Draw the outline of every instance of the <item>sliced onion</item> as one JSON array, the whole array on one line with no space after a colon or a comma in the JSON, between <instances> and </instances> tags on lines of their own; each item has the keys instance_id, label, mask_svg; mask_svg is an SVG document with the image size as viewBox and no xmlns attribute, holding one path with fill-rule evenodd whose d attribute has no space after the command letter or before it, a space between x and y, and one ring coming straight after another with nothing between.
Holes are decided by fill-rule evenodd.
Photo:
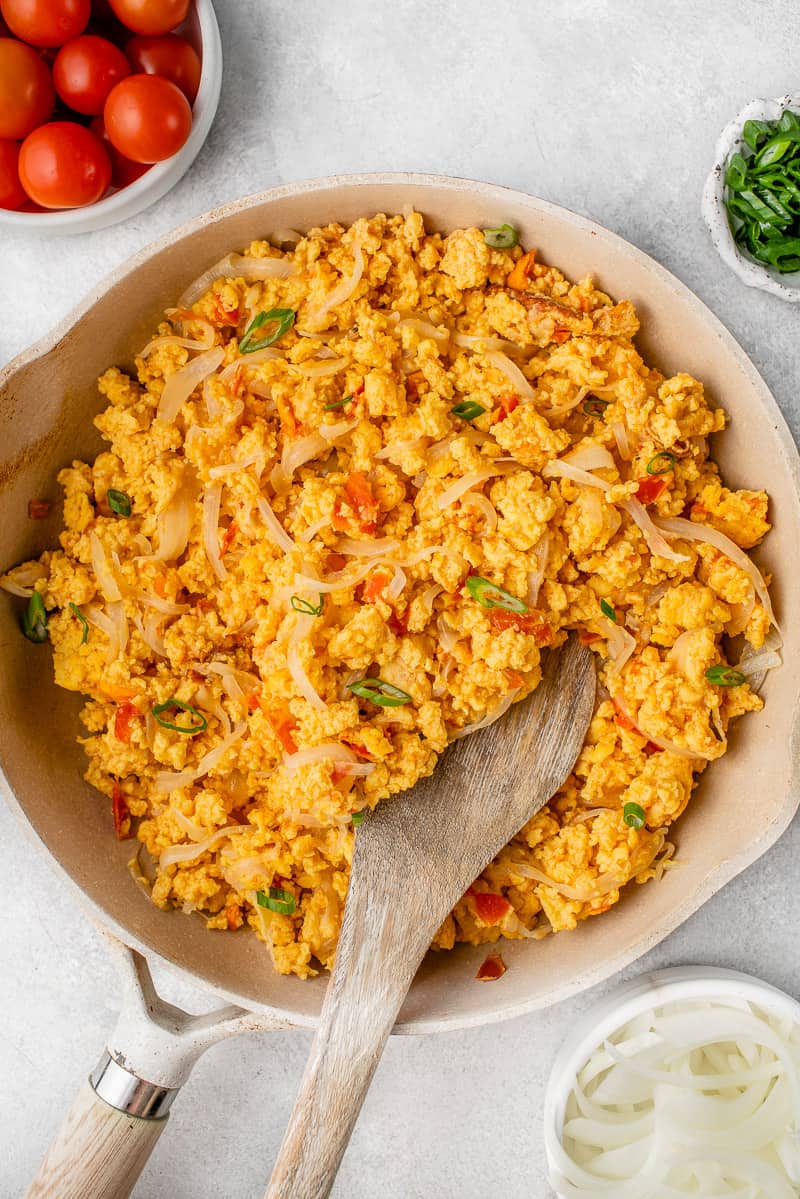
<instances>
[{"instance_id":1,"label":"sliced onion","mask_svg":"<svg viewBox=\"0 0 800 1199\"><path fill-rule=\"evenodd\" d=\"M287 667L294 683L301 696L316 710L326 710L328 706L313 686L300 660L298 648L298 643L308 637L315 619L312 615L299 614L289 639L289 643L287 651Z\"/></svg>"},{"instance_id":2,"label":"sliced onion","mask_svg":"<svg viewBox=\"0 0 800 1199\"><path fill-rule=\"evenodd\" d=\"M96 532L92 531L89 538L92 566L99 589L106 600L110 602L119 602L122 598L120 589L103 546Z\"/></svg>"},{"instance_id":3,"label":"sliced onion","mask_svg":"<svg viewBox=\"0 0 800 1199\"><path fill-rule=\"evenodd\" d=\"M481 493L476 493L463 496L462 507L475 509L483 516L485 524L483 531L484 535L493 533L497 529L498 517L496 509L489 499Z\"/></svg>"},{"instance_id":4,"label":"sliced onion","mask_svg":"<svg viewBox=\"0 0 800 1199\"><path fill-rule=\"evenodd\" d=\"M150 613L146 624L138 613L134 616L134 623L142 639L156 656L167 658L166 648L158 628L159 623L163 618L158 612Z\"/></svg>"},{"instance_id":5,"label":"sliced onion","mask_svg":"<svg viewBox=\"0 0 800 1199\"><path fill-rule=\"evenodd\" d=\"M171 815L182 830L185 833L194 841L199 842L203 841L208 835L206 830L188 817L176 806L170 806L169 810Z\"/></svg>"},{"instance_id":6,"label":"sliced onion","mask_svg":"<svg viewBox=\"0 0 800 1199\"><path fill-rule=\"evenodd\" d=\"M428 546L412 552L396 562L406 567L411 567L439 553L447 554L454 557L460 557L458 551L451 549L443 544L435 544L437 545Z\"/></svg>"},{"instance_id":7,"label":"sliced onion","mask_svg":"<svg viewBox=\"0 0 800 1199\"><path fill-rule=\"evenodd\" d=\"M763 577L755 564L744 551L728 537L713 527L681 518L662 518L658 527L665 535L706 543L717 549L745 573L752 584L772 624L777 628L779 627L775 619L767 586Z\"/></svg>"},{"instance_id":8,"label":"sliced onion","mask_svg":"<svg viewBox=\"0 0 800 1199\"><path fill-rule=\"evenodd\" d=\"M188 308L204 295L213 282L219 278L243 278L247 280L263 280L271 278L288 278L293 272L293 265L285 258L256 258L232 253L226 256L192 282L178 300L178 308Z\"/></svg>"},{"instance_id":9,"label":"sliced onion","mask_svg":"<svg viewBox=\"0 0 800 1199\"><path fill-rule=\"evenodd\" d=\"M269 235L269 240L279 248L284 245L296 246L303 239L304 235L296 230L291 228L282 228Z\"/></svg>"},{"instance_id":10,"label":"sliced onion","mask_svg":"<svg viewBox=\"0 0 800 1199\"><path fill-rule=\"evenodd\" d=\"M437 505L440 510L444 510L460 499L467 491L476 486L481 485L494 476L504 473L504 469L502 465L492 469L486 469L469 473L448 486L437 499Z\"/></svg>"},{"instance_id":11,"label":"sliced onion","mask_svg":"<svg viewBox=\"0 0 800 1199\"><path fill-rule=\"evenodd\" d=\"M312 318L315 323L323 321L332 309L346 302L355 292L363 275L364 265L364 258L361 244L357 243L353 251L354 265L352 273L333 288L319 309L314 313Z\"/></svg>"},{"instance_id":12,"label":"sliced onion","mask_svg":"<svg viewBox=\"0 0 800 1199\"><path fill-rule=\"evenodd\" d=\"M537 564L536 568L528 573L528 586L527 601L530 607L535 607L538 601L539 594L544 578L548 561L550 541L549 533L545 532L540 539L535 548Z\"/></svg>"},{"instance_id":13,"label":"sliced onion","mask_svg":"<svg viewBox=\"0 0 800 1199\"><path fill-rule=\"evenodd\" d=\"M237 371L249 367L254 367L263 362L277 360L285 361L283 354L274 347L265 347L260 350L244 355L238 356L220 372L219 378L226 386L230 384Z\"/></svg>"},{"instance_id":14,"label":"sliced onion","mask_svg":"<svg viewBox=\"0 0 800 1199\"><path fill-rule=\"evenodd\" d=\"M769 631L761 648L756 650L750 643L745 644L736 668L746 676L752 689L757 690L761 687L767 672L782 666L782 659L779 652L783 644L782 638L774 627Z\"/></svg>"},{"instance_id":15,"label":"sliced onion","mask_svg":"<svg viewBox=\"0 0 800 1199\"><path fill-rule=\"evenodd\" d=\"M626 461L630 461L633 456L630 445L627 427L622 421L613 421L610 426L621 458Z\"/></svg>"},{"instance_id":16,"label":"sliced onion","mask_svg":"<svg viewBox=\"0 0 800 1199\"><path fill-rule=\"evenodd\" d=\"M440 613L437 619L437 629L439 640L439 648L446 654L450 654L460 638L460 634L452 628L448 621L445 613Z\"/></svg>"},{"instance_id":17,"label":"sliced onion","mask_svg":"<svg viewBox=\"0 0 800 1199\"><path fill-rule=\"evenodd\" d=\"M356 759L354 753L343 744L336 742L327 742L311 747L307 747L290 754L284 755L283 763L288 772L294 772L303 766L317 763L323 761L330 761L338 763L354 763Z\"/></svg>"},{"instance_id":18,"label":"sliced onion","mask_svg":"<svg viewBox=\"0 0 800 1199\"><path fill-rule=\"evenodd\" d=\"M313 433L297 440L285 442L280 465L286 478L290 480L297 469L306 462L312 459L321 453L330 451L330 442L319 433Z\"/></svg>"},{"instance_id":19,"label":"sliced onion","mask_svg":"<svg viewBox=\"0 0 800 1199\"><path fill-rule=\"evenodd\" d=\"M397 328L408 328L417 333L421 336L434 339L441 342L447 342L450 338L450 331L445 327L438 327L427 321L412 317L397 320Z\"/></svg>"},{"instance_id":20,"label":"sliced onion","mask_svg":"<svg viewBox=\"0 0 800 1199\"><path fill-rule=\"evenodd\" d=\"M223 483L219 482L211 483L206 489L203 498L203 541L206 555L218 579L223 580L228 576L227 569L222 561L220 551L219 526L219 517Z\"/></svg>"},{"instance_id":21,"label":"sliced onion","mask_svg":"<svg viewBox=\"0 0 800 1199\"><path fill-rule=\"evenodd\" d=\"M637 726L642 736L660 748L681 758L699 760L712 760L708 756L681 746L674 742L668 739L654 735Z\"/></svg>"},{"instance_id":22,"label":"sliced onion","mask_svg":"<svg viewBox=\"0 0 800 1199\"><path fill-rule=\"evenodd\" d=\"M164 870L173 865L190 861L200 856L215 846L221 841L237 833L251 831L248 826L236 825L231 825L217 831L202 841L189 845L171 846L161 852L159 859L160 868Z\"/></svg>"},{"instance_id":23,"label":"sliced onion","mask_svg":"<svg viewBox=\"0 0 800 1199\"><path fill-rule=\"evenodd\" d=\"M119 639L116 625L103 610L91 604L83 607L84 614L88 622L108 636L109 644L106 656L106 662L110 663L116 660L119 655Z\"/></svg>"},{"instance_id":24,"label":"sliced onion","mask_svg":"<svg viewBox=\"0 0 800 1199\"><path fill-rule=\"evenodd\" d=\"M462 333L455 333L452 338L455 344L461 347L466 348L480 354L492 351L520 352L521 347L515 343L492 335L483 336L479 335L470 335Z\"/></svg>"},{"instance_id":25,"label":"sliced onion","mask_svg":"<svg viewBox=\"0 0 800 1199\"><path fill-rule=\"evenodd\" d=\"M140 602L166 615L176 615L183 614L190 611L190 605L173 603L162 598L145 592L139 592L137 598Z\"/></svg>"},{"instance_id":26,"label":"sliced onion","mask_svg":"<svg viewBox=\"0 0 800 1199\"><path fill-rule=\"evenodd\" d=\"M342 538L336 548L344 555L359 557L378 557L385 554L390 554L399 548L399 543L396 539L384 538L373 540L363 539Z\"/></svg>"},{"instance_id":27,"label":"sliced onion","mask_svg":"<svg viewBox=\"0 0 800 1199\"><path fill-rule=\"evenodd\" d=\"M334 574L322 579L317 579L305 574L299 573L294 576L295 587L321 594L328 594L350 589L365 578L374 567L375 562L371 560L355 572L344 571L338 574Z\"/></svg>"},{"instance_id":28,"label":"sliced onion","mask_svg":"<svg viewBox=\"0 0 800 1199\"><path fill-rule=\"evenodd\" d=\"M39 561L32 561L21 565L7 572L0 580L0 588L13 595L23 598L30 598L35 588L35 584L38 580L46 577L47 573Z\"/></svg>"},{"instance_id":29,"label":"sliced onion","mask_svg":"<svg viewBox=\"0 0 800 1199\"><path fill-rule=\"evenodd\" d=\"M586 809L574 814L568 822L570 826L590 820L611 810L603 807L594 807L596 808Z\"/></svg>"},{"instance_id":30,"label":"sliced onion","mask_svg":"<svg viewBox=\"0 0 800 1199\"><path fill-rule=\"evenodd\" d=\"M189 785L210 772L218 763L230 747L240 740L247 728L247 722L244 720L237 723L230 734L222 739L218 744L204 755L194 768L188 768L180 773L160 772L156 775L154 786L157 792L170 792L180 787Z\"/></svg>"},{"instance_id":31,"label":"sliced onion","mask_svg":"<svg viewBox=\"0 0 800 1199\"><path fill-rule=\"evenodd\" d=\"M662 534L664 526L656 525L645 508L637 498L630 497L620 505L631 517L642 533L652 555L677 563L689 561L688 557L672 550Z\"/></svg>"},{"instance_id":32,"label":"sliced onion","mask_svg":"<svg viewBox=\"0 0 800 1199\"><path fill-rule=\"evenodd\" d=\"M214 345L215 331L211 324L199 316L194 318L196 322L204 326L204 333L202 339L193 339L175 335L162 335L152 338L140 352L138 357L146 358L156 348L167 345L176 345L189 350L204 351L208 350Z\"/></svg>"},{"instance_id":33,"label":"sliced onion","mask_svg":"<svg viewBox=\"0 0 800 1199\"><path fill-rule=\"evenodd\" d=\"M221 347L216 347L201 354L171 376L166 382L159 401L156 418L167 424L173 423L183 405L190 397L197 386L217 369L225 357L225 350Z\"/></svg>"},{"instance_id":34,"label":"sliced onion","mask_svg":"<svg viewBox=\"0 0 800 1199\"><path fill-rule=\"evenodd\" d=\"M257 506L268 532L276 544L286 553L292 553L299 548L283 528L268 501L262 496L257 501Z\"/></svg>"},{"instance_id":35,"label":"sliced onion","mask_svg":"<svg viewBox=\"0 0 800 1199\"><path fill-rule=\"evenodd\" d=\"M328 442L333 442L348 434L359 425L357 420L348 421L346 420L331 424L322 423L319 427L319 432Z\"/></svg>"},{"instance_id":36,"label":"sliced onion","mask_svg":"<svg viewBox=\"0 0 800 1199\"><path fill-rule=\"evenodd\" d=\"M407 577L403 569L399 565L395 567L394 574L392 579L385 589L385 597L391 602L397 600L405 587L407 582Z\"/></svg>"},{"instance_id":37,"label":"sliced onion","mask_svg":"<svg viewBox=\"0 0 800 1199\"><path fill-rule=\"evenodd\" d=\"M158 516L157 527L158 548L154 556L156 560L165 561L175 560L184 552L190 535L193 511L193 502L185 486L175 493L168 505Z\"/></svg>"},{"instance_id":38,"label":"sliced onion","mask_svg":"<svg viewBox=\"0 0 800 1199\"><path fill-rule=\"evenodd\" d=\"M513 387L515 392L524 398L531 399L535 398L535 390L526 378L520 368L500 351L494 350L486 353L484 357L505 375Z\"/></svg>"},{"instance_id":39,"label":"sliced onion","mask_svg":"<svg viewBox=\"0 0 800 1199\"><path fill-rule=\"evenodd\" d=\"M424 612L425 612L429 618L432 614L434 600L444 589L440 584L434 583L427 587L423 593L419 596L419 602Z\"/></svg>"},{"instance_id":40,"label":"sliced onion","mask_svg":"<svg viewBox=\"0 0 800 1199\"><path fill-rule=\"evenodd\" d=\"M452 740L458 740L490 725L502 717L512 704L518 693L518 689L514 689L506 694L501 701L480 720L468 725L456 732Z\"/></svg>"},{"instance_id":41,"label":"sliced onion","mask_svg":"<svg viewBox=\"0 0 800 1199\"><path fill-rule=\"evenodd\" d=\"M257 462L259 458L263 458L263 454L259 452L239 461L233 461L210 468L209 472L209 478L213 480L224 478L231 474L241 473Z\"/></svg>"},{"instance_id":42,"label":"sliced onion","mask_svg":"<svg viewBox=\"0 0 800 1199\"><path fill-rule=\"evenodd\" d=\"M541 472L543 478L566 478L573 482L586 486L593 487L606 491L610 489L611 484L585 470L573 465L564 459L555 459L546 463Z\"/></svg>"},{"instance_id":43,"label":"sliced onion","mask_svg":"<svg viewBox=\"0 0 800 1199\"><path fill-rule=\"evenodd\" d=\"M322 517L316 521L312 522L304 531L297 536L297 540L304 543L308 543L324 528L329 527L331 522L329 517Z\"/></svg>"},{"instance_id":44,"label":"sliced onion","mask_svg":"<svg viewBox=\"0 0 800 1199\"><path fill-rule=\"evenodd\" d=\"M668 579L664 579L649 592L645 599L645 607L651 607L657 605L664 596L674 585L672 580Z\"/></svg>"},{"instance_id":45,"label":"sliced onion","mask_svg":"<svg viewBox=\"0 0 800 1199\"><path fill-rule=\"evenodd\" d=\"M314 363L303 363L301 364L289 363L290 367L306 377L313 378L322 378L334 375L348 366L348 360L343 358L337 358L329 361Z\"/></svg>"},{"instance_id":46,"label":"sliced onion","mask_svg":"<svg viewBox=\"0 0 800 1199\"><path fill-rule=\"evenodd\" d=\"M573 399L564 404L555 406L548 409L543 414L549 419L562 416L574 410L585 398L589 393L589 388L585 386L579 388Z\"/></svg>"},{"instance_id":47,"label":"sliced onion","mask_svg":"<svg viewBox=\"0 0 800 1199\"><path fill-rule=\"evenodd\" d=\"M386 460L403 454L409 452L418 451L425 451L427 444L427 440L424 436L411 439L394 441L389 443L374 455L376 460Z\"/></svg>"},{"instance_id":48,"label":"sliced onion","mask_svg":"<svg viewBox=\"0 0 800 1199\"><path fill-rule=\"evenodd\" d=\"M124 604L120 601L113 603L109 603L107 609L107 613L110 620L114 627L118 645L118 655L120 656L124 654L127 647L129 634L128 623L125 613Z\"/></svg>"},{"instance_id":49,"label":"sliced onion","mask_svg":"<svg viewBox=\"0 0 800 1199\"><path fill-rule=\"evenodd\" d=\"M607 468L616 470L616 465L612 456L606 448L597 444L589 444L580 447L569 453L559 461L568 463L575 467L588 471Z\"/></svg>"},{"instance_id":50,"label":"sliced onion","mask_svg":"<svg viewBox=\"0 0 800 1199\"><path fill-rule=\"evenodd\" d=\"M605 617L599 617L598 622L607 640L609 657L612 663L614 670L618 675L635 650L636 646L636 640L626 629Z\"/></svg>"},{"instance_id":51,"label":"sliced onion","mask_svg":"<svg viewBox=\"0 0 800 1199\"><path fill-rule=\"evenodd\" d=\"M590 891L573 887L555 880L536 868L521 862L509 861L505 864L509 870L522 876L538 882L562 894L565 898L584 903L590 902L620 888L624 883L616 874L609 872L599 875L594 883L594 889Z\"/></svg>"}]
</instances>

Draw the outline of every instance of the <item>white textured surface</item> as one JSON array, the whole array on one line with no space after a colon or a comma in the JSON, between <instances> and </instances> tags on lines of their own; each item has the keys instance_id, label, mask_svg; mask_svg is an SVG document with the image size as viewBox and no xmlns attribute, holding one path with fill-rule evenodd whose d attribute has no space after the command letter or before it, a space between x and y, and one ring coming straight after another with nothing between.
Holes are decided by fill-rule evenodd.
<instances>
[{"instance_id":1,"label":"white textured surface","mask_svg":"<svg viewBox=\"0 0 800 1199\"><path fill-rule=\"evenodd\" d=\"M416 169L488 179L531 191L593 217L651 253L693 288L729 326L762 371L797 434L800 430L796 375L800 313L772 297L744 288L717 258L699 215L699 196L720 127L750 98L796 89L800 13L792 0L683 0L635 5L619 0L568 0L557 6L536 0L349 1L346 6L301 0L218 0L227 67L218 119L194 169L161 204L126 225L66 241L2 239L1 362L61 317L91 284L156 235L225 199L298 177L381 169ZM547 1197L538 1124L548 1067L569 1023L594 1002L592 991L558 1008L489 1029L390 1042L334 1191L340 1199L478 1199L491 1192L509 1199ZM1 1199L20 1196L49 1138L103 1045L115 1008L115 975L99 940L3 808L0 812L0 896L4 915L0 959ZM227 1042L202 1059L137 1190L137 1199L256 1199L278 1146L308 1046L307 1033L279 1033ZM797 995L800 991L797 948L800 896L796 883L797 822L778 846L626 975L657 965L692 962L727 965L760 975Z\"/></svg>"}]
</instances>

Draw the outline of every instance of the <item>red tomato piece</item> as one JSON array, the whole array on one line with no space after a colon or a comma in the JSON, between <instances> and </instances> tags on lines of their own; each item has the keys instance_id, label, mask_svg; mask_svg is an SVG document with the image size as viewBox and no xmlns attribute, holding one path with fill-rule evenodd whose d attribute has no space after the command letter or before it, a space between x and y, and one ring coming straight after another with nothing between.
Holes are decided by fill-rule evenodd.
<instances>
[{"instance_id":1,"label":"red tomato piece","mask_svg":"<svg viewBox=\"0 0 800 1199\"><path fill-rule=\"evenodd\" d=\"M199 88L202 70L200 57L195 50L185 39L173 34L155 37L135 36L125 44L125 53L134 70L141 73L159 75L171 81L185 94L189 102L193 104Z\"/></svg>"},{"instance_id":2,"label":"red tomato piece","mask_svg":"<svg viewBox=\"0 0 800 1199\"><path fill-rule=\"evenodd\" d=\"M115 833L118 840L130 839L132 835L130 811L120 785L116 780L112 787L112 814Z\"/></svg>"},{"instance_id":3,"label":"red tomato piece","mask_svg":"<svg viewBox=\"0 0 800 1199\"><path fill-rule=\"evenodd\" d=\"M30 198L47 209L58 209L80 207L94 203L104 195L111 180L111 165L109 157L101 142L90 130L71 122L54 122L34 130L25 140L20 151L19 168L21 182Z\"/></svg>"},{"instance_id":4,"label":"red tomato piece","mask_svg":"<svg viewBox=\"0 0 800 1199\"><path fill-rule=\"evenodd\" d=\"M0 11L12 33L25 42L38 47L49 48L60 46L81 34L88 23L91 13L91 0L0 0Z\"/></svg>"},{"instance_id":5,"label":"red tomato piece","mask_svg":"<svg viewBox=\"0 0 800 1199\"><path fill-rule=\"evenodd\" d=\"M562 344L568 340L572 336L569 330L563 327L556 327L553 332L552 337L553 341L559 344Z\"/></svg>"},{"instance_id":6,"label":"red tomato piece","mask_svg":"<svg viewBox=\"0 0 800 1199\"><path fill-rule=\"evenodd\" d=\"M129 29L138 34L156 36L168 33L185 20L189 9L190 0L110 0L111 7L119 20Z\"/></svg>"},{"instance_id":7,"label":"red tomato piece","mask_svg":"<svg viewBox=\"0 0 800 1199\"><path fill-rule=\"evenodd\" d=\"M49 119L55 104L55 94L50 73L46 65L34 49L11 38L0 38L0 138L16 140L24 138L37 127Z\"/></svg>"},{"instance_id":8,"label":"red tomato piece","mask_svg":"<svg viewBox=\"0 0 800 1199\"><path fill-rule=\"evenodd\" d=\"M238 532L238 524L233 520L230 525L225 529L220 540L220 553L222 557L228 552Z\"/></svg>"},{"instance_id":9,"label":"red tomato piece","mask_svg":"<svg viewBox=\"0 0 800 1199\"><path fill-rule=\"evenodd\" d=\"M130 160L120 153L113 145L108 137L103 117L100 115L93 118L90 124L91 130L100 138L110 158L112 169L112 186L119 189L126 187L151 169L149 164L143 164Z\"/></svg>"},{"instance_id":10,"label":"red tomato piece","mask_svg":"<svg viewBox=\"0 0 800 1199\"><path fill-rule=\"evenodd\" d=\"M8 210L19 210L27 203L28 197L21 184L18 171L19 147L18 142L8 139L0 139L0 208Z\"/></svg>"},{"instance_id":11,"label":"red tomato piece","mask_svg":"<svg viewBox=\"0 0 800 1199\"><path fill-rule=\"evenodd\" d=\"M66 104L74 110L86 115L96 115L102 113L107 98L116 83L130 74L130 66L123 52L108 39L92 35L85 35L74 39L60 49L53 64L53 79L57 93Z\"/></svg>"},{"instance_id":12,"label":"red tomato piece","mask_svg":"<svg viewBox=\"0 0 800 1199\"><path fill-rule=\"evenodd\" d=\"M358 522L365 533L374 531L377 523L378 511L378 503L374 496L369 482L361 472L352 472L348 477L345 486L345 491L349 501L355 511Z\"/></svg>"},{"instance_id":13,"label":"red tomato piece","mask_svg":"<svg viewBox=\"0 0 800 1199\"><path fill-rule=\"evenodd\" d=\"M489 954L475 975L476 979L480 981L493 981L499 979L506 971L506 967L502 957L498 954Z\"/></svg>"},{"instance_id":14,"label":"red tomato piece","mask_svg":"<svg viewBox=\"0 0 800 1199\"><path fill-rule=\"evenodd\" d=\"M520 400L518 396L512 394L501 398L499 403L500 411L495 419L495 424L503 420L518 407Z\"/></svg>"},{"instance_id":15,"label":"red tomato piece","mask_svg":"<svg viewBox=\"0 0 800 1199\"><path fill-rule=\"evenodd\" d=\"M664 492L668 485L667 480L662 477L649 476L638 481L636 495L640 502L646 505L654 501Z\"/></svg>"},{"instance_id":16,"label":"red tomato piece","mask_svg":"<svg viewBox=\"0 0 800 1199\"><path fill-rule=\"evenodd\" d=\"M640 731L633 721L623 709L615 702L616 712L615 720L618 726L625 731L634 732L640 735Z\"/></svg>"},{"instance_id":17,"label":"red tomato piece","mask_svg":"<svg viewBox=\"0 0 800 1199\"><path fill-rule=\"evenodd\" d=\"M128 700L118 706L115 714L114 731L115 737L122 742L130 743L133 722L140 718L141 714L136 706Z\"/></svg>"},{"instance_id":18,"label":"red tomato piece","mask_svg":"<svg viewBox=\"0 0 800 1199\"><path fill-rule=\"evenodd\" d=\"M371 575L364 583L362 589L362 599L367 602L373 602L379 598L385 588L391 580L392 574L386 571L378 570L375 574Z\"/></svg>"},{"instance_id":19,"label":"red tomato piece","mask_svg":"<svg viewBox=\"0 0 800 1199\"><path fill-rule=\"evenodd\" d=\"M297 745L292 734L296 727L296 722L289 711L272 709L265 713L275 735L286 752L291 754L297 751Z\"/></svg>"},{"instance_id":20,"label":"red tomato piece","mask_svg":"<svg viewBox=\"0 0 800 1199\"><path fill-rule=\"evenodd\" d=\"M497 631L501 631L511 628L534 636L538 644L543 645L549 644L553 637L553 629L535 609L526 613L516 613L500 608L492 608L489 613L489 623Z\"/></svg>"},{"instance_id":21,"label":"red tomato piece","mask_svg":"<svg viewBox=\"0 0 800 1199\"><path fill-rule=\"evenodd\" d=\"M136 162L152 164L172 157L185 143L191 130L192 116L191 108L185 96L177 86L168 80L155 75L137 74L125 78L112 89L104 108L104 119L109 138L120 153Z\"/></svg>"},{"instance_id":22,"label":"red tomato piece","mask_svg":"<svg viewBox=\"0 0 800 1199\"><path fill-rule=\"evenodd\" d=\"M478 892L472 891L471 896L477 916L486 924L495 924L499 922L512 910L512 906L506 898L499 894L488 892Z\"/></svg>"}]
</instances>

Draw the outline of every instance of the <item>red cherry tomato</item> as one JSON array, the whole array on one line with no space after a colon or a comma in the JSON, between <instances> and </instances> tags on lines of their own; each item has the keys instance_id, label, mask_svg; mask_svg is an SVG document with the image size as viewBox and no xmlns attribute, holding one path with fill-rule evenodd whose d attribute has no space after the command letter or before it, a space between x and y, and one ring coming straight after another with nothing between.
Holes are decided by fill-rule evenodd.
<instances>
[{"instance_id":1,"label":"red cherry tomato","mask_svg":"<svg viewBox=\"0 0 800 1199\"><path fill-rule=\"evenodd\" d=\"M111 176L111 165L109 157L98 137L87 128L72 122L55 122L39 127L25 139L20 152L19 165L20 179L25 190L33 201L49 209L75 208L91 204L102 198L109 185Z\"/></svg>"},{"instance_id":2,"label":"red cherry tomato","mask_svg":"<svg viewBox=\"0 0 800 1199\"><path fill-rule=\"evenodd\" d=\"M0 0L0 10L13 34L24 41L39 47L51 47L60 46L83 32L89 20L91 12L91 0Z\"/></svg>"},{"instance_id":3,"label":"red cherry tomato","mask_svg":"<svg viewBox=\"0 0 800 1199\"><path fill-rule=\"evenodd\" d=\"M13 39L0 38L0 138L21 139L50 117L55 103L55 95L49 70L35 50Z\"/></svg>"},{"instance_id":4,"label":"red cherry tomato","mask_svg":"<svg viewBox=\"0 0 800 1199\"><path fill-rule=\"evenodd\" d=\"M102 116L96 116L91 120L90 127L103 143L111 161L112 169L112 186L119 189L125 188L151 169L149 164L141 164L125 157L112 144L108 136Z\"/></svg>"},{"instance_id":5,"label":"red cherry tomato","mask_svg":"<svg viewBox=\"0 0 800 1199\"><path fill-rule=\"evenodd\" d=\"M56 90L61 99L75 111L88 115L101 114L107 98L113 87L130 73L130 66L122 51L105 38L91 35L83 35L67 43L58 53L53 68L53 79Z\"/></svg>"},{"instance_id":6,"label":"red cherry tomato","mask_svg":"<svg viewBox=\"0 0 800 1199\"><path fill-rule=\"evenodd\" d=\"M19 147L18 143L12 140L2 139L0 143L0 208L10 210L17 210L23 207L28 201L28 197L21 184L18 171Z\"/></svg>"},{"instance_id":7,"label":"red cherry tomato","mask_svg":"<svg viewBox=\"0 0 800 1199\"><path fill-rule=\"evenodd\" d=\"M200 83L201 73L201 60L194 48L183 38L171 34L158 37L135 36L125 44L125 53L135 71L167 78L183 91L190 103L194 103Z\"/></svg>"},{"instance_id":8,"label":"red cherry tomato","mask_svg":"<svg viewBox=\"0 0 800 1199\"><path fill-rule=\"evenodd\" d=\"M192 112L186 97L175 84L156 75L136 74L128 77L116 85L109 96L104 109L104 119L109 138L114 146L126 157L141 163L153 163L162 161L174 155L186 142L192 126Z\"/></svg>"},{"instance_id":9,"label":"red cherry tomato","mask_svg":"<svg viewBox=\"0 0 800 1199\"><path fill-rule=\"evenodd\" d=\"M110 0L111 7L118 18L126 27L138 34L156 36L168 33L185 20L189 9L190 0Z\"/></svg>"}]
</instances>

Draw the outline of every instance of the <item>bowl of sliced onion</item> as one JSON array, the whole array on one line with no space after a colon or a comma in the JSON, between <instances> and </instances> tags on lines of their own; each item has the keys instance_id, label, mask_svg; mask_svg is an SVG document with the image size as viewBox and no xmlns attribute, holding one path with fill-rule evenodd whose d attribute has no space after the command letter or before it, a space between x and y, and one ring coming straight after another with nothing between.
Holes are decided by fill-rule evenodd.
<instances>
[{"instance_id":1,"label":"bowl of sliced onion","mask_svg":"<svg viewBox=\"0 0 800 1199\"><path fill-rule=\"evenodd\" d=\"M680 1199L684 1196L705 1196L717 1199L796 1199L800 1185L800 1002L761 980L735 971L705 967L678 967L645 975L611 992L599 1006L593 1006L562 1047L552 1069L545 1098L544 1135L551 1185L561 1199Z\"/></svg>"}]
</instances>

